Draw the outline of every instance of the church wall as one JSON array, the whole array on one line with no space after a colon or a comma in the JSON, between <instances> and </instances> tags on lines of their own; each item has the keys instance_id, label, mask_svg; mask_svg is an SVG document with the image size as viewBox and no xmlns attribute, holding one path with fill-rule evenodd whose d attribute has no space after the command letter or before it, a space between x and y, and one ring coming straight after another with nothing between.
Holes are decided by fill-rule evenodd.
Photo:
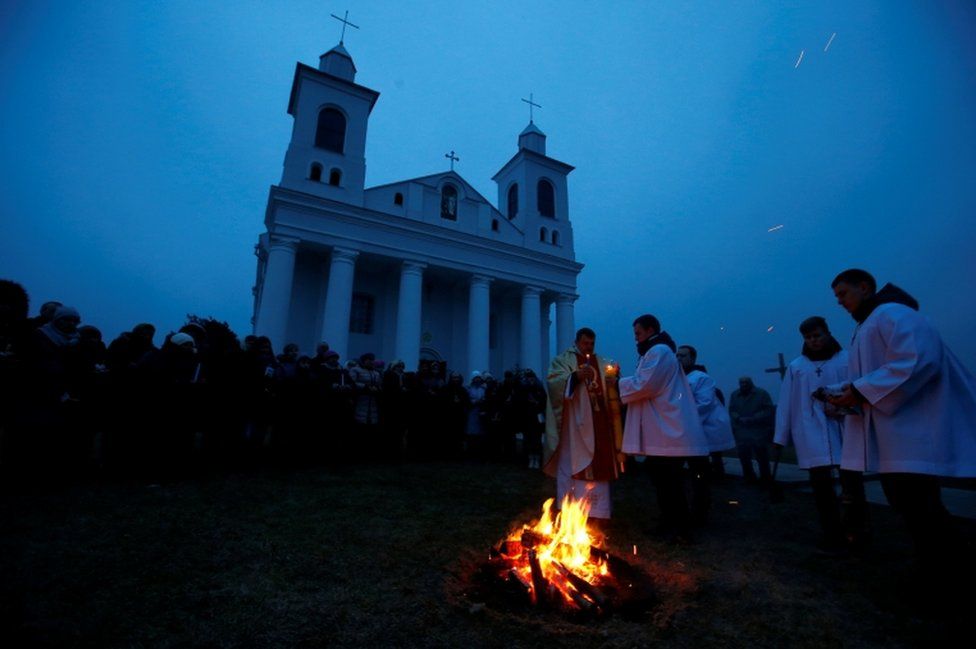
<instances>
[{"instance_id":1,"label":"church wall","mask_svg":"<svg viewBox=\"0 0 976 649\"><path fill-rule=\"evenodd\" d=\"M496 317L496 348L492 350L491 355L492 373L500 379L504 371L512 368L519 363L521 334L521 297L512 292L493 297L491 311Z\"/></svg>"},{"instance_id":2,"label":"church wall","mask_svg":"<svg viewBox=\"0 0 976 649\"><path fill-rule=\"evenodd\" d=\"M397 309L400 298L400 273L386 272L380 275L384 284L382 310L383 308L383 326L380 330L383 342L383 349L376 352L377 357L387 361L387 367L396 357L396 343ZM376 308L380 308L379 303Z\"/></svg>"},{"instance_id":3,"label":"church wall","mask_svg":"<svg viewBox=\"0 0 976 649\"><path fill-rule=\"evenodd\" d=\"M408 196L409 192L409 188L408 184L404 183L376 188L368 190L365 195L364 204L366 208L379 211L396 216L410 218ZM403 205L396 205L394 201L396 193L401 193L404 198ZM416 219L416 215L412 217Z\"/></svg>"},{"instance_id":4,"label":"church wall","mask_svg":"<svg viewBox=\"0 0 976 649\"><path fill-rule=\"evenodd\" d=\"M421 321L422 342L420 346L435 349L442 358L448 362L449 370L456 371L463 362L464 357L454 355L454 329L453 322L455 294L453 285L439 278L425 278L424 282Z\"/></svg>"},{"instance_id":5,"label":"church wall","mask_svg":"<svg viewBox=\"0 0 976 649\"><path fill-rule=\"evenodd\" d=\"M352 293L361 293L371 296L374 301L373 329L371 334L356 333L350 332L349 336L348 359L354 359L367 352L373 352L378 359L391 360L394 353L397 290L391 286L390 279L398 277L396 273L382 272L370 267L369 262L361 259L357 261Z\"/></svg>"},{"instance_id":6,"label":"church wall","mask_svg":"<svg viewBox=\"0 0 976 649\"><path fill-rule=\"evenodd\" d=\"M451 360L452 370L460 373L464 379L465 384L467 384L472 370L479 368L468 367L468 323L469 287L463 283L457 283L453 289L451 322L452 320L452 333Z\"/></svg>"},{"instance_id":7,"label":"church wall","mask_svg":"<svg viewBox=\"0 0 976 649\"><path fill-rule=\"evenodd\" d=\"M449 268L465 273L488 273L497 279L521 284L530 283L555 292L575 292L575 280L580 267L570 260L542 256L520 247L494 248L486 238L461 233L453 234L448 227L415 227L412 223L375 212L361 212L349 214L323 209L314 203L315 199L291 194L279 201L279 190L273 187L271 213L275 234L299 238L328 247L339 246L396 259L408 258L426 262L429 266ZM546 252L554 253L551 245Z\"/></svg>"},{"instance_id":8,"label":"church wall","mask_svg":"<svg viewBox=\"0 0 976 649\"><path fill-rule=\"evenodd\" d=\"M320 311L320 300L322 277L322 262L320 256L300 250L296 256L291 298L289 308L286 342L299 344L301 354L314 355L321 329L315 326L318 320L316 311ZM280 354L284 350L275 348L275 354Z\"/></svg>"}]
</instances>

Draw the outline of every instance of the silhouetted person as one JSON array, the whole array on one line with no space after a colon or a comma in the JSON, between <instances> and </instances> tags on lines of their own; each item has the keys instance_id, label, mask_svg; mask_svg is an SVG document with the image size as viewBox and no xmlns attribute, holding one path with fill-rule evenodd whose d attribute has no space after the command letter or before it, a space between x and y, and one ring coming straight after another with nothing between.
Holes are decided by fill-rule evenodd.
<instances>
[{"instance_id":1,"label":"silhouetted person","mask_svg":"<svg viewBox=\"0 0 976 649\"><path fill-rule=\"evenodd\" d=\"M771 475L769 457L769 445L772 441L774 410L770 395L765 390L756 387L750 377L741 377L739 381L739 389L734 391L730 397L728 408L744 478L747 484L753 484L758 480L752 464L754 456L759 468L759 477L764 486L771 484Z\"/></svg>"}]
</instances>

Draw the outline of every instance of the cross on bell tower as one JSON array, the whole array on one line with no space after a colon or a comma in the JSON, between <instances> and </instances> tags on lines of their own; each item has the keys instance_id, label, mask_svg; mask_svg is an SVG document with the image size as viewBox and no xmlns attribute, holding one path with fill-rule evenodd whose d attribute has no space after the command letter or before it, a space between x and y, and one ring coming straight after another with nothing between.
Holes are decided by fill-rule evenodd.
<instances>
[{"instance_id":1,"label":"cross on bell tower","mask_svg":"<svg viewBox=\"0 0 976 649\"><path fill-rule=\"evenodd\" d=\"M538 104L533 101L533 93L530 93L530 98L527 100L521 97L521 100L529 105L530 111L530 123L532 123L534 118L533 110L535 106L541 108L542 106Z\"/></svg>"},{"instance_id":2,"label":"cross on bell tower","mask_svg":"<svg viewBox=\"0 0 976 649\"><path fill-rule=\"evenodd\" d=\"M360 28L348 20L348 10L346 10L344 17L340 17L334 14L330 14L333 18L343 23L342 30L340 38L340 44L344 44L344 36L347 25L348 26L358 29Z\"/></svg>"}]
</instances>

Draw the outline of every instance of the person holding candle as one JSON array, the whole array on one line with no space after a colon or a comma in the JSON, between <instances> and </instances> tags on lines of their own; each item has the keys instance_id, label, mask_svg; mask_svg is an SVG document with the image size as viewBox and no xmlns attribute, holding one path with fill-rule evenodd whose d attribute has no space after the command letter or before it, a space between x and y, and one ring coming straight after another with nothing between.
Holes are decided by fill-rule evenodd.
<instances>
[{"instance_id":1,"label":"person holding candle","mask_svg":"<svg viewBox=\"0 0 976 649\"><path fill-rule=\"evenodd\" d=\"M619 391L622 402L628 405L622 448L625 454L646 456L656 490L661 518L659 531L672 536L679 542L690 542L690 515L688 503L683 489L681 469L685 462L695 462L695 458L709 456L709 445L699 417L692 389L675 355L676 347L670 336L662 330L658 318L647 313L634 320L633 327L639 359L634 375L619 379Z\"/></svg>"},{"instance_id":2,"label":"person holding candle","mask_svg":"<svg viewBox=\"0 0 976 649\"><path fill-rule=\"evenodd\" d=\"M610 481L617 478L620 470L622 430L619 398L615 384L616 366L602 362L595 352L595 331L583 327L576 334L574 346L554 358L547 373L549 399L547 408L545 461L543 471L557 480L557 503L561 503L564 497L587 500L590 506L590 519L605 519L611 518Z\"/></svg>"}]
</instances>

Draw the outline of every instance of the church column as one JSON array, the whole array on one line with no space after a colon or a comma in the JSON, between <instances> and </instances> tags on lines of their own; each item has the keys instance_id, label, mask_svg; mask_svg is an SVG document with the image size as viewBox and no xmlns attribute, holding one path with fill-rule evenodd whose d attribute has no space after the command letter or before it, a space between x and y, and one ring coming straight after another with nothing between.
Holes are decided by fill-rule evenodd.
<instances>
[{"instance_id":1,"label":"church column","mask_svg":"<svg viewBox=\"0 0 976 649\"><path fill-rule=\"evenodd\" d=\"M479 275L474 275L470 278L469 289L468 332L468 362L467 366L468 376L475 370L483 373L489 371L490 364L489 353L489 310L490 286L491 278Z\"/></svg>"},{"instance_id":2,"label":"church column","mask_svg":"<svg viewBox=\"0 0 976 649\"><path fill-rule=\"evenodd\" d=\"M556 300L556 324L557 354L561 353L572 347L575 337L574 304L577 296L566 294L560 294Z\"/></svg>"},{"instance_id":3,"label":"church column","mask_svg":"<svg viewBox=\"0 0 976 649\"><path fill-rule=\"evenodd\" d=\"M329 344L331 349L337 352L343 361L347 360L347 353L355 264L359 252L341 248L334 248L332 252L323 320L322 335L321 339Z\"/></svg>"},{"instance_id":4,"label":"church column","mask_svg":"<svg viewBox=\"0 0 976 649\"><path fill-rule=\"evenodd\" d=\"M395 353L398 359L404 362L406 371L417 371L419 363L421 330L422 286L424 264L411 261L404 261L401 267L396 327L395 348Z\"/></svg>"},{"instance_id":5,"label":"church column","mask_svg":"<svg viewBox=\"0 0 976 649\"><path fill-rule=\"evenodd\" d=\"M286 343L285 339L294 274L295 261L299 240L271 235L269 251L262 285L260 303L254 329L255 334L267 336L271 340L275 353L280 353Z\"/></svg>"},{"instance_id":6,"label":"church column","mask_svg":"<svg viewBox=\"0 0 976 649\"><path fill-rule=\"evenodd\" d=\"M531 368L541 379L542 375L541 364L541 307L540 302L541 288L525 286L522 292L521 327L521 344L520 365L524 368Z\"/></svg>"},{"instance_id":7,"label":"church column","mask_svg":"<svg viewBox=\"0 0 976 649\"><path fill-rule=\"evenodd\" d=\"M540 323L541 347L541 367L547 372L550 361L550 332L552 321L550 317L550 309L552 302L549 297L545 297L541 300Z\"/></svg>"}]
</instances>

